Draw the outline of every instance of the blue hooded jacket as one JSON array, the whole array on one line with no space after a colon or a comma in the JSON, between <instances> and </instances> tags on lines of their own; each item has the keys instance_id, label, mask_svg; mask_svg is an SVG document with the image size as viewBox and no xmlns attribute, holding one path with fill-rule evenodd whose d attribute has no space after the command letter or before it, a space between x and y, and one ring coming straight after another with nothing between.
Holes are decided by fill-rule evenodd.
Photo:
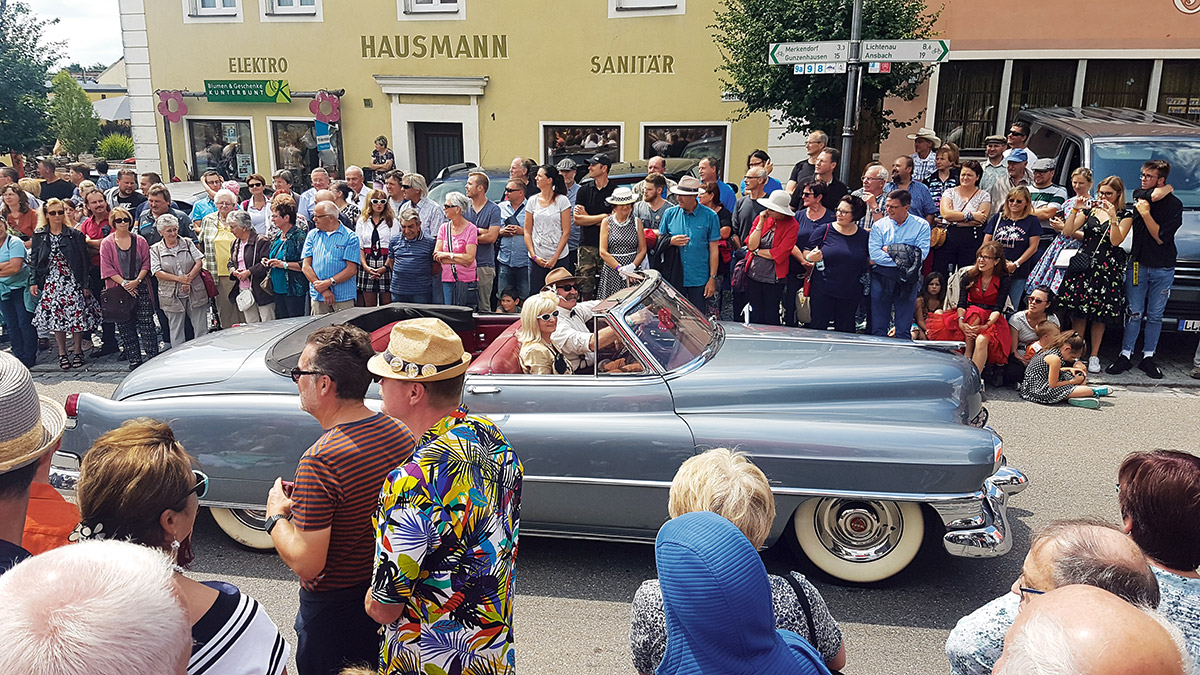
<instances>
[{"instance_id":1,"label":"blue hooded jacket","mask_svg":"<svg viewBox=\"0 0 1200 675\"><path fill-rule=\"evenodd\" d=\"M776 630L768 574L754 546L730 521L710 511L686 513L667 522L659 531L654 549L667 623L667 648L656 675L830 675L818 651L792 631Z\"/></svg>"}]
</instances>

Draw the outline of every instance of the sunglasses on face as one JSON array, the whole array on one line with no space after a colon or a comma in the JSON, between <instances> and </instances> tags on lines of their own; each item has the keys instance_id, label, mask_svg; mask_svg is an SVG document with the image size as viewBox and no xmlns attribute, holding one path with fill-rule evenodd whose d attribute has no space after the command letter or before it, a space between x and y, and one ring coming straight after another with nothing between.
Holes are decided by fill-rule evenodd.
<instances>
[{"instance_id":1,"label":"sunglasses on face","mask_svg":"<svg viewBox=\"0 0 1200 675\"><path fill-rule=\"evenodd\" d=\"M401 187L403 189L412 189L412 187L413 186L409 185L402 184Z\"/></svg>"},{"instance_id":2,"label":"sunglasses on face","mask_svg":"<svg viewBox=\"0 0 1200 675\"><path fill-rule=\"evenodd\" d=\"M196 482L193 488L184 495L184 500L192 494L196 494L199 499L203 499L207 494L209 486L209 477L204 473L198 470L193 470L192 472Z\"/></svg>"},{"instance_id":3,"label":"sunglasses on face","mask_svg":"<svg viewBox=\"0 0 1200 675\"><path fill-rule=\"evenodd\" d=\"M813 192L805 191L801 193L803 197L814 197L815 195Z\"/></svg>"},{"instance_id":4,"label":"sunglasses on face","mask_svg":"<svg viewBox=\"0 0 1200 675\"><path fill-rule=\"evenodd\" d=\"M458 208L457 205L453 204L444 204L444 209Z\"/></svg>"},{"instance_id":5,"label":"sunglasses on face","mask_svg":"<svg viewBox=\"0 0 1200 675\"><path fill-rule=\"evenodd\" d=\"M578 287L574 284L557 284L556 287L559 290L568 291L577 290Z\"/></svg>"},{"instance_id":6,"label":"sunglasses on face","mask_svg":"<svg viewBox=\"0 0 1200 675\"><path fill-rule=\"evenodd\" d=\"M116 218L113 218L111 222L114 224L125 223L130 223L133 221L129 218L120 217Z\"/></svg>"},{"instance_id":7,"label":"sunglasses on face","mask_svg":"<svg viewBox=\"0 0 1200 675\"><path fill-rule=\"evenodd\" d=\"M1025 200L1023 199L1018 198L1014 198L1012 199L1008 199L1007 202L1011 204L1023 204Z\"/></svg>"},{"instance_id":8,"label":"sunglasses on face","mask_svg":"<svg viewBox=\"0 0 1200 675\"><path fill-rule=\"evenodd\" d=\"M248 183L248 188L264 187L265 185L264 183L256 182L254 183Z\"/></svg>"},{"instance_id":9,"label":"sunglasses on face","mask_svg":"<svg viewBox=\"0 0 1200 675\"><path fill-rule=\"evenodd\" d=\"M65 210L52 210L45 213L50 216L58 216L65 215Z\"/></svg>"},{"instance_id":10,"label":"sunglasses on face","mask_svg":"<svg viewBox=\"0 0 1200 675\"><path fill-rule=\"evenodd\" d=\"M387 203L388 199L372 199L369 201L373 204L383 204Z\"/></svg>"},{"instance_id":11,"label":"sunglasses on face","mask_svg":"<svg viewBox=\"0 0 1200 675\"><path fill-rule=\"evenodd\" d=\"M515 193L522 192L522 190L518 188L506 188L504 193Z\"/></svg>"},{"instance_id":12,"label":"sunglasses on face","mask_svg":"<svg viewBox=\"0 0 1200 675\"><path fill-rule=\"evenodd\" d=\"M1030 304L1037 304L1044 303L1047 301L1045 300L1032 297L1030 297L1027 299Z\"/></svg>"},{"instance_id":13,"label":"sunglasses on face","mask_svg":"<svg viewBox=\"0 0 1200 675\"><path fill-rule=\"evenodd\" d=\"M1024 136L1027 135L1023 132L1019 130L1009 130L1006 135L1013 136Z\"/></svg>"},{"instance_id":14,"label":"sunglasses on face","mask_svg":"<svg viewBox=\"0 0 1200 675\"><path fill-rule=\"evenodd\" d=\"M289 374L294 383L298 383L303 376L308 375L318 375L316 376L324 375L324 373L317 371L303 370L298 367L296 367L290 370Z\"/></svg>"},{"instance_id":15,"label":"sunglasses on face","mask_svg":"<svg viewBox=\"0 0 1200 675\"><path fill-rule=\"evenodd\" d=\"M552 311L552 312L539 315L537 318L543 321L549 321L552 319L556 319L559 315L559 311L557 310Z\"/></svg>"}]
</instances>

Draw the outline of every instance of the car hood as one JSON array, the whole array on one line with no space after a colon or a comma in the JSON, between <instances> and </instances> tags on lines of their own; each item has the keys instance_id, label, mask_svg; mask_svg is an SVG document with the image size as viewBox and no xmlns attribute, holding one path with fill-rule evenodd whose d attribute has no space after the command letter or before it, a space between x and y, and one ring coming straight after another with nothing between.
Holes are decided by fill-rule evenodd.
<instances>
[{"instance_id":1,"label":"car hood","mask_svg":"<svg viewBox=\"0 0 1200 675\"><path fill-rule=\"evenodd\" d=\"M965 422L977 415L981 404L979 376L973 364L960 355L896 339L723 322L725 341L710 360L699 367L668 379L678 413L761 413L765 411L818 413L829 419Z\"/></svg>"},{"instance_id":2,"label":"car hood","mask_svg":"<svg viewBox=\"0 0 1200 675\"><path fill-rule=\"evenodd\" d=\"M114 392L112 399L118 400L163 390L222 382L237 372L251 355L262 351L293 326L293 321L276 321L239 326L214 332L172 348L147 362L124 379Z\"/></svg>"}]
</instances>

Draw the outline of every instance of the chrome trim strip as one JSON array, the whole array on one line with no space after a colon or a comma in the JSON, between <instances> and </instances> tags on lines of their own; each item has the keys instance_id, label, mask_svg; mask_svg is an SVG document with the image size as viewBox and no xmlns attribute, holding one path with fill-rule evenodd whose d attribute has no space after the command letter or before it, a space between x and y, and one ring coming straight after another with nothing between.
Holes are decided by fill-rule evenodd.
<instances>
[{"instance_id":1,"label":"chrome trim strip","mask_svg":"<svg viewBox=\"0 0 1200 675\"><path fill-rule=\"evenodd\" d=\"M955 493L943 495L935 495L912 493L866 492L812 488L772 487L772 492L777 496L827 497L889 501L899 501L937 504L962 500L980 500L984 498L983 490L967 493ZM631 479L589 478L583 477L526 475L522 478L524 482L533 482L574 485L602 485L622 487L670 489L671 481L662 481Z\"/></svg>"},{"instance_id":2,"label":"chrome trim strip","mask_svg":"<svg viewBox=\"0 0 1200 675\"><path fill-rule=\"evenodd\" d=\"M208 500L203 500L199 502L200 506L215 508L235 509L256 510L261 511L266 509L265 503L259 504L253 504L237 502L227 502Z\"/></svg>"}]
</instances>

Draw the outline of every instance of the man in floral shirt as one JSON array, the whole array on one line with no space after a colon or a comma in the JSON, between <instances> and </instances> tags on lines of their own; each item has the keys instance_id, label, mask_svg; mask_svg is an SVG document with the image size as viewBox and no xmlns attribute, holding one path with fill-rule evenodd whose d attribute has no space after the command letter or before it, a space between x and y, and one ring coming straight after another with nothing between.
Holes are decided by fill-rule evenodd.
<instances>
[{"instance_id":1,"label":"man in floral shirt","mask_svg":"<svg viewBox=\"0 0 1200 675\"><path fill-rule=\"evenodd\" d=\"M499 428L486 417L470 415L460 399L470 357L451 328L439 319L421 318L398 322L392 329L388 349L372 358L368 368L382 379L383 412L403 422L420 440L411 461L390 472L384 483L374 521L376 544L374 577L366 599L367 612L385 628L380 648L380 675L416 672L482 672L502 674L516 671L512 616L521 486L523 467Z\"/></svg>"}]
</instances>

